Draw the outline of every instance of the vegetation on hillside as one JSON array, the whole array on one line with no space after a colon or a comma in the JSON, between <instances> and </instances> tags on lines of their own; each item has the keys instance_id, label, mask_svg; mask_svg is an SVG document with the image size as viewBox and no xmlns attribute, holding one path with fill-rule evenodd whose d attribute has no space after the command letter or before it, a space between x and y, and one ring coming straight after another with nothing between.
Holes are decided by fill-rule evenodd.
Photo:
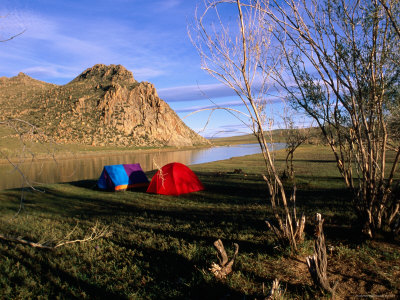
<instances>
[{"instance_id":1,"label":"vegetation on hillside","mask_svg":"<svg viewBox=\"0 0 400 300\"><path fill-rule=\"evenodd\" d=\"M12 78L0 78L0 103L3 113L0 117L0 123L12 119L19 119L30 123L44 133L48 141L54 141L60 144L78 143L83 145L136 147L188 146L208 143L206 139L200 136L184 124L173 110L163 100L158 97L156 89L150 82L137 82L134 78L132 73L120 65L105 65L99 64L88 69L66 85L59 86L36 80L22 73ZM21 134L25 140L34 141L38 138L35 132L26 131L17 127L7 138L11 138Z\"/></svg>"}]
</instances>

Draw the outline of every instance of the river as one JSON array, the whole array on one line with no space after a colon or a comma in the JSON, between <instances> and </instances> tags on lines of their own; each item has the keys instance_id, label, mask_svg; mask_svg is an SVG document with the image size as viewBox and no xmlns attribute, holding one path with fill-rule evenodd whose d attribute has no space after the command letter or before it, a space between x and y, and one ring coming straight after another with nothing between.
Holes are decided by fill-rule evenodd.
<instances>
[{"instance_id":1,"label":"river","mask_svg":"<svg viewBox=\"0 0 400 300\"><path fill-rule=\"evenodd\" d=\"M170 162L179 162L187 165L191 165L227 159L234 157L260 153L260 148L258 144L242 144L231 146L222 146L200 149L151 152L143 153L139 151L112 155L101 155L90 157L71 158L55 160L51 159L17 165L31 184L68 182L91 179L97 179L100 175L104 165L122 164L129 163L139 163L145 172L156 169ZM25 186L24 180L18 171L9 164L2 164L0 167L0 190ZM284 148L286 144L280 143L275 143L272 150L278 150Z\"/></svg>"}]
</instances>

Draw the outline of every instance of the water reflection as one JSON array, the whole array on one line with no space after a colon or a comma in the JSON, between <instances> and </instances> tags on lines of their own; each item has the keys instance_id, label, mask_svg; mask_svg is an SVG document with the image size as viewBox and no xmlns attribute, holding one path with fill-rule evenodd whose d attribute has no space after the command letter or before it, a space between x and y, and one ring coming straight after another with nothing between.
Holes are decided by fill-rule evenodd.
<instances>
[{"instance_id":1,"label":"water reflection","mask_svg":"<svg viewBox=\"0 0 400 300\"><path fill-rule=\"evenodd\" d=\"M178 162L189 165L227 159L238 156L260 153L260 149L258 144L246 144L242 145L207 148L208 149L183 150L163 152L145 153L138 152L126 154L97 156L88 158L80 158L60 159L56 161L51 159L37 162L25 163L18 166L31 183L44 183L67 182L89 179L98 179L104 165L108 165L130 163L140 163L144 171L156 169L170 162ZM2 179L0 183L0 189L5 189L17 187L21 187L23 180L20 173L7 163L0 166L0 175ZM277 144L272 145L274 150L283 149L285 144Z\"/></svg>"}]
</instances>

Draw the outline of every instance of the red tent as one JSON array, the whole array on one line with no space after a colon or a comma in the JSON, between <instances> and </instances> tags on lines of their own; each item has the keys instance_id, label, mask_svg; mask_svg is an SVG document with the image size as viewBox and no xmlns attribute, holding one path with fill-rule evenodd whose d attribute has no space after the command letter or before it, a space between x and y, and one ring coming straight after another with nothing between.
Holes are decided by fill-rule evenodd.
<instances>
[{"instance_id":1,"label":"red tent","mask_svg":"<svg viewBox=\"0 0 400 300\"><path fill-rule=\"evenodd\" d=\"M148 193L154 193L166 195L178 195L197 191L204 190L204 187L200 181L194 173L188 167L183 164L174 162L176 163L171 163L164 166L154 175L147 190Z\"/></svg>"}]
</instances>

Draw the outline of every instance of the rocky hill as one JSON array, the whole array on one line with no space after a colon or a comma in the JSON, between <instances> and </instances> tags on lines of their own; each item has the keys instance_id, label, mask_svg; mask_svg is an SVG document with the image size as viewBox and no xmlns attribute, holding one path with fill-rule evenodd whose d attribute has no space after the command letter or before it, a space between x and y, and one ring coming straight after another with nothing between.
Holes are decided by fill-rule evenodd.
<instances>
[{"instance_id":1,"label":"rocky hill","mask_svg":"<svg viewBox=\"0 0 400 300\"><path fill-rule=\"evenodd\" d=\"M158 97L156 89L150 82L137 82L130 71L119 65L104 65L100 64L86 70L68 84L61 86L51 84L36 80L22 73L12 78L0 77L0 104L2 108L2 114L0 118L18 118L31 122L47 134L50 138L59 143L79 143L91 145L140 146L187 146L199 144L208 144L207 140L197 134L183 123L174 111L163 100Z\"/></svg>"}]
</instances>

